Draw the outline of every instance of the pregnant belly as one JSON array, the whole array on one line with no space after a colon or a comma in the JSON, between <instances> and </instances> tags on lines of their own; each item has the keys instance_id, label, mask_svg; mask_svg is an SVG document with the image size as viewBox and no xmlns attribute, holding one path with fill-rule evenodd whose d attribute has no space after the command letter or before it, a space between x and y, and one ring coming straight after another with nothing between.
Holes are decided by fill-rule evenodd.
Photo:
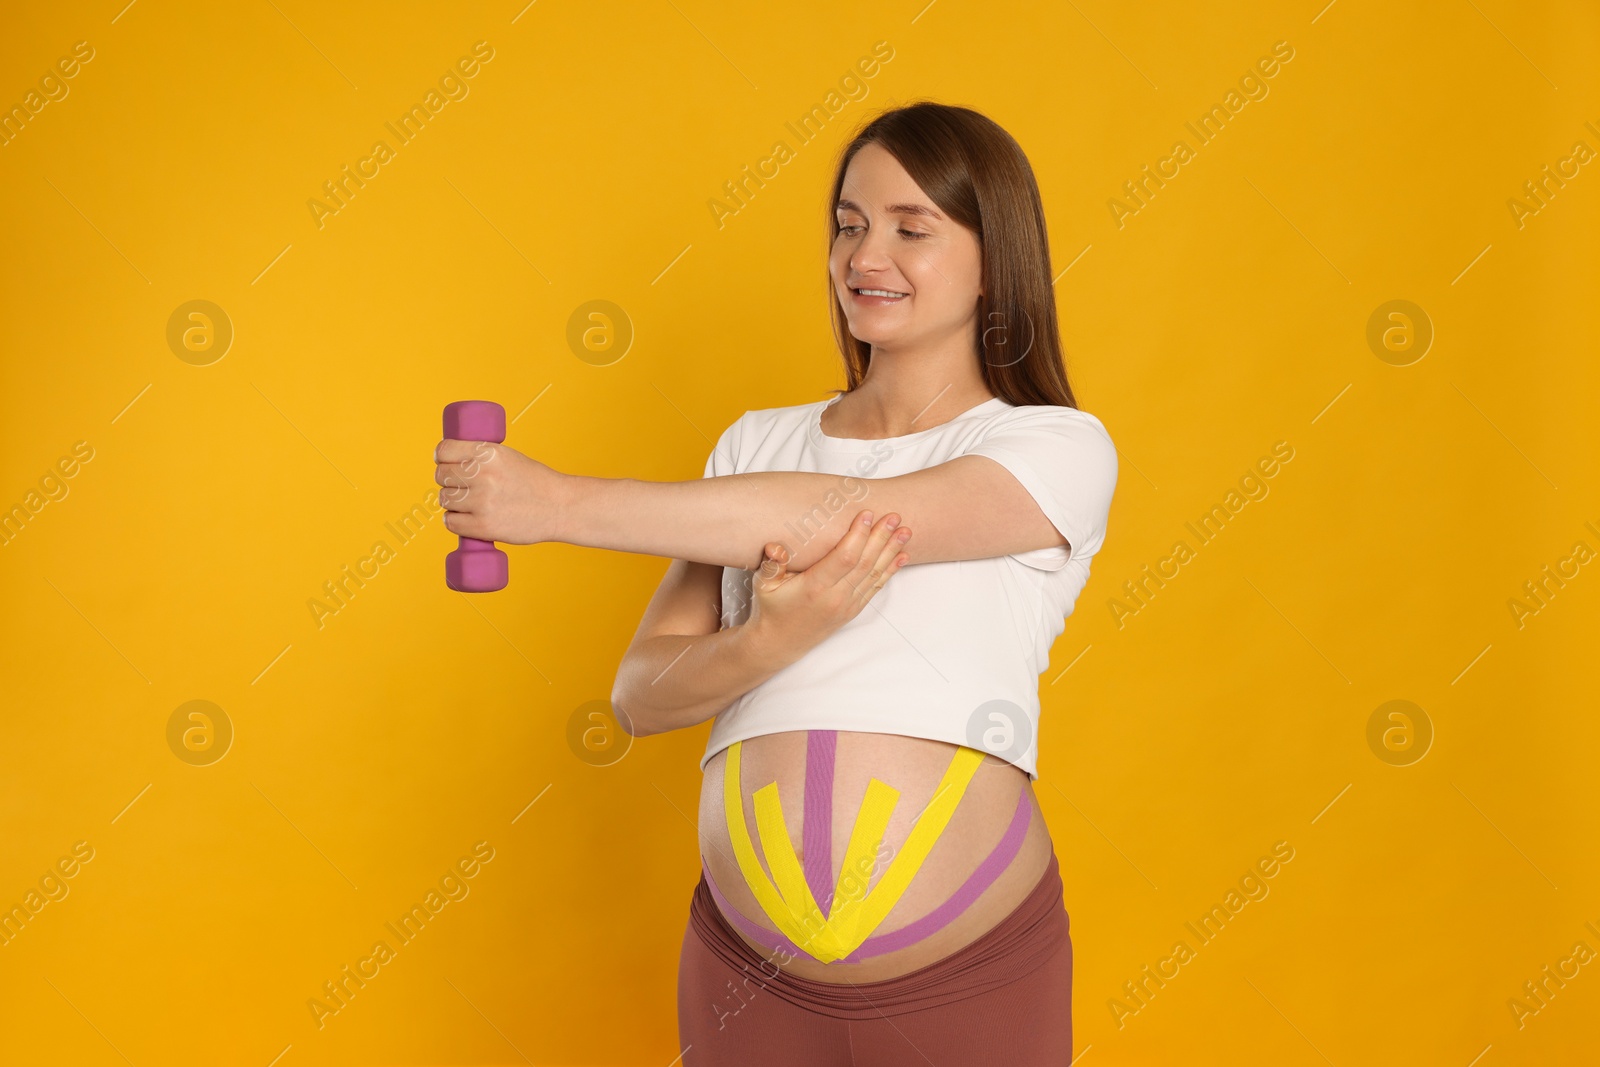
<instances>
[{"instance_id":1,"label":"pregnant belly","mask_svg":"<svg viewBox=\"0 0 1600 1067\"><path fill-rule=\"evenodd\" d=\"M723 916L754 951L795 976L826 982L856 983L897 977L948 956L993 928L1030 894L1049 864L1052 846L1026 773L1007 762L941 741L875 733L798 731L756 737L718 752L706 765L698 814L702 862ZM729 762L736 759L738 777L729 785ZM738 807L727 804L730 790L737 791Z\"/></svg>"}]
</instances>

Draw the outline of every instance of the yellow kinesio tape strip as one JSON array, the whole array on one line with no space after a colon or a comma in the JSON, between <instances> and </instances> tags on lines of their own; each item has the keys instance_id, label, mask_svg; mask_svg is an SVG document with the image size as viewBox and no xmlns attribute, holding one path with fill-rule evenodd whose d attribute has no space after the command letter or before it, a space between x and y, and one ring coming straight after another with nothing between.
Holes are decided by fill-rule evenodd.
<instances>
[{"instance_id":1,"label":"yellow kinesio tape strip","mask_svg":"<svg viewBox=\"0 0 1600 1067\"><path fill-rule=\"evenodd\" d=\"M879 926L903 894L953 814L984 753L964 746L958 747L933 796L879 883L868 893L846 896L844 880L868 868L867 859L877 852L900 793L876 778L870 779L864 800L856 819L829 915L822 922L820 905L812 895L785 824L775 781L754 793L758 829L777 887L760 867L744 817L739 774L742 741L731 744L724 771L725 814L737 862L763 913L796 945L826 964L848 956Z\"/></svg>"},{"instance_id":2,"label":"yellow kinesio tape strip","mask_svg":"<svg viewBox=\"0 0 1600 1067\"><path fill-rule=\"evenodd\" d=\"M969 782L984 758L984 752L964 746L959 746L933 795L884 875L863 900L836 901L828 920L838 931L840 939L854 950L880 925L908 887L936 841L943 833Z\"/></svg>"},{"instance_id":3,"label":"yellow kinesio tape strip","mask_svg":"<svg viewBox=\"0 0 1600 1067\"><path fill-rule=\"evenodd\" d=\"M759 836L774 880L790 917L805 935L804 939L791 938L795 943L817 957L841 958L854 948L842 946L833 926L827 922L806 881L802 867L787 831L774 782L756 791L753 796Z\"/></svg>"},{"instance_id":4,"label":"yellow kinesio tape strip","mask_svg":"<svg viewBox=\"0 0 1600 1067\"><path fill-rule=\"evenodd\" d=\"M739 774L741 742L731 744L725 764L724 795L726 818L736 859L746 881L763 911L782 933L798 946L805 947L807 938L776 889L763 871L755 854L744 818Z\"/></svg>"},{"instance_id":5,"label":"yellow kinesio tape strip","mask_svg":"<svg viewBox=\"0 0 1600 1067\"><path fill-rule=\"evenodd\" d=\"M845 903L865 896L877 853L900 792L876 779L870 779L847 846L838 883L835 888L832 913L839 914ZM847 890L847 878L852 889Z\"/></svg>"}]
</instances>

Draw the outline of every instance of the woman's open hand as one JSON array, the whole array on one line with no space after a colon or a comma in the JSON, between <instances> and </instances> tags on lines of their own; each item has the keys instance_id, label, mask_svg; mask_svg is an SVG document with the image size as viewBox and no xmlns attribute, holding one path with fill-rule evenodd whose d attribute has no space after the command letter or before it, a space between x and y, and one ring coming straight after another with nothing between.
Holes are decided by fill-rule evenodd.
<instances>
[{"instance_id":1,"label":"woman's open hand","mask_svg":"<svg viewBox=\"0 0 1600 1067\"><path fill-rule=\"evenodd\" d=\"M862 512L833 549L803 572L787 571L788 553L782 544L772 541L765 546L763 562L752 579L752 608L748 624L765 633L765 639L787 647L812 648L855 616L909 557L902 549L912 534L908 528L898 528L899 517L891 512L873 525L871 512Z\"/></svg>"},{"instance_id":2,"label":"woman's open hand","mask_svg":"<svg viewBox=\"0 0 1600 1067\"><path fill-rule=\"evenodd\" d=\"M440 504L447 509L444 522L448 531L467 537L510 544L533 544L552 539L556 519L561 473L505 445L491 442L445 439L435 449L436 473Z\"/></svg>"}]
</instances>

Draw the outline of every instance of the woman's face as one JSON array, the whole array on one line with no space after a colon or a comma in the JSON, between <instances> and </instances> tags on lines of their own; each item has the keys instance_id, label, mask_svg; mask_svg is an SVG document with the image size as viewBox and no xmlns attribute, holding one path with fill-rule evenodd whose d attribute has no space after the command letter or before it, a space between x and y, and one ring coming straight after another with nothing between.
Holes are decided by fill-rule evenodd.
<instances>
[{"instance_id":1,"label":"woman's face","mask_svg":"<svg viewBox=\"0 0 1600 1067\"><path fill-rule=\"evenodd\" d=\"M938 344L958 336L975 337L977 301L981 291L981 251L975 234L939 211L890 152L876 144L868 144L855 154L847 168L835 214L840 228L830 254L830 272L852 336L888 352ZM860 294L860 288L906 294L895 299Z\"/></svg>"}]
</instances>

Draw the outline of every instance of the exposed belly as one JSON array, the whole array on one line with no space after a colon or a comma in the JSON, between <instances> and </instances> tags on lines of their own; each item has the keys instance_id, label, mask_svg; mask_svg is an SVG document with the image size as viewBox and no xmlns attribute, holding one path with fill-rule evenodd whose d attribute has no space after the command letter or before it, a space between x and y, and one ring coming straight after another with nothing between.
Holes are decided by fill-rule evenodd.
<instances>
[{"instance_id":1,"label":"exposed belly","mask_svg":"<svg viewBox=\"0 0 1600 1067\"><path fill-rule=\"evenodd\" d=\"M864 982L896 977L948 956L994 927L1030 893L1049 864L1052 845L1025 771L990 756L977 762L963 788L947 788L942 802L936 795L940 783L961 774L963 748L945 742L890 734L837 732L830 787L819 794L821 744L812 746L812 811L807 810L808 731L763 735L740 744L738 790L750 851L745 857L755 876L792 901L803 881L819 908L806 930L816 930L833 910L827 933L810 937L808 951L773 950L775 940L795 933L795 914L779 909L784 922L771 916L746 876L725 804L725 773L731 749L720 751L706 765L699 810L700 852L711 883L736 913L724 917L753 950L796 976L826 982ZM878 846L857 841L855 873L846 870L853 835L873 778L899 792ZM795 864L784 863L777 835L761 833L755 793L774 783ZM949 819L908 881L903 877L918 852L912 832L919 819L930 826L943 806ZM899 897L879 918L887 893L868 906L878 888L890 889L903 884ZM857 958L819 959L813 950L831 955L857 944ZM764 899L769 907L778 898L768 889ZM746 933L752 922L764 935Z\"/></svg>"}]
</instances>

